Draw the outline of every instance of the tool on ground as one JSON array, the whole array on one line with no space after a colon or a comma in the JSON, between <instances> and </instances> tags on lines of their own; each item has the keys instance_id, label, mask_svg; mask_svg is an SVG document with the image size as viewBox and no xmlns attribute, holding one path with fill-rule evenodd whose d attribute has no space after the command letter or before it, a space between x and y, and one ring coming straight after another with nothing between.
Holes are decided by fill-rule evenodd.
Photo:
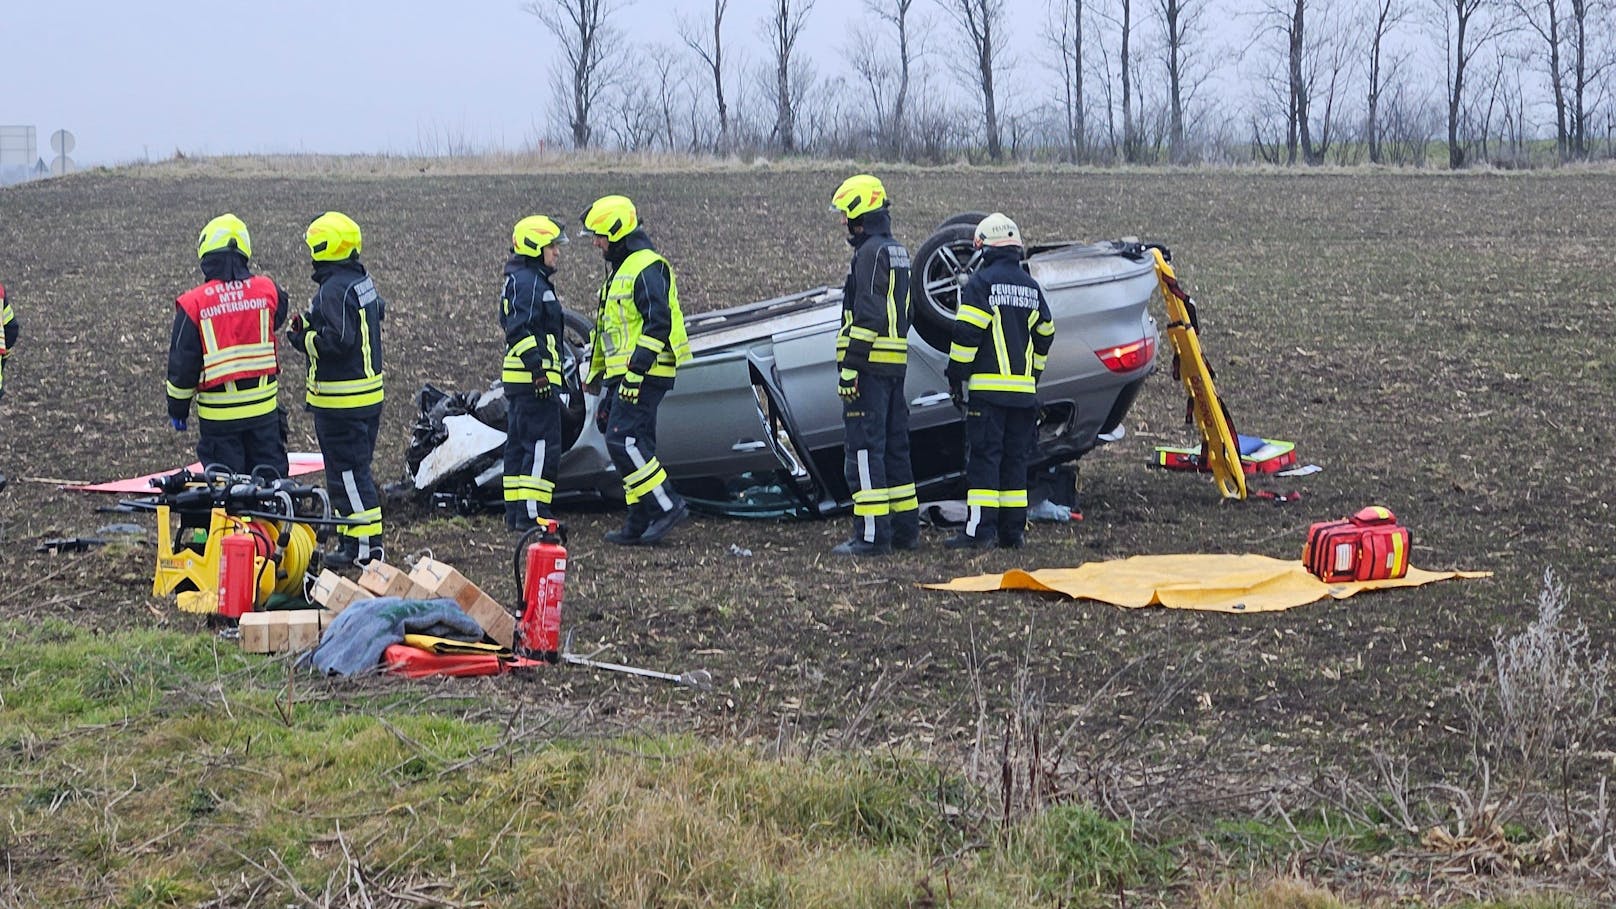
<instances>
[{"instance_id":1,"label":"tool on ground","mask_svg":"<svg viewBox=\"0 0 1616 909\"><path fill-rule=\"evenodd\" d=\"M157 520L157 553L152 594L176 593L180 610L236 618L266 602L272 594L300 595L304 579L315 558L317 541L325 529L352 523L352 519L333 517L328 497L320 487L300 484L288 479L238 475L212 467L199 474L186 469L150 482L157 491L152 497L120 502L131 509L155 512Z\"/></svg>"},{"instance_id":2,"label":"tool on ground","mask_svg":"<svg viewBox=\"0 0 1616 909\"><path fill-rule=\"evenodd\" d=\"M1380 580L1402 578L1407 574L1411 537L1409 529L1398 523L1393 513L1383 506L1373 505L1359 510L1346 519L1311 524L1301 557L1309 572L1327 583Z\"/></svg>"},{"instance_id":3,"label":"tool on ground","mask_svg":"<svg viewBox=\"0 0 1616 909\"><path fill-rule=\"evenodd\" d=\"M1182 288L1170 263L1170 252L1158 243L1145 246L1153 257L1161 293L1168 315L1166 330L1174 352L1174 373L1183 383L1188 395L1188 423L1192 418L1202 437L1202 461L1212 474L1224 499L1245 499L1246 486L1234 430L1228 412L1216 393L1213 372L1205 361L1200 343L1197 311L1193 300Z\"/></svg>"},{"instance_id":4,"label":"tool on ground","mask_svg":"<svg viewBox=\"0 0 1616 909\"><path fill-rule=\"evenodd\" d=\"M525 532L518 542L513 567L523 607L517 630L515 651L518 655L554 663L559 660L561 611L567 565L566 534L564 526L552 519L540 519L537 526Z\"/></svg>"},{"instance_id":5,"label":"tool on ground","mask_svg":"<svg viewBox=\"0 0 1616 909\"><path fill-rule=\"evenodd\" d=\"M562 646L560 660L568 664L662 680L700 690L712 690L713 681L710 673L702 669L691 670L677 674L646 669L620 664L595 660L591 657L573 653L570 647L572 636L570 630Z\"/></svg>"}]
</instances>

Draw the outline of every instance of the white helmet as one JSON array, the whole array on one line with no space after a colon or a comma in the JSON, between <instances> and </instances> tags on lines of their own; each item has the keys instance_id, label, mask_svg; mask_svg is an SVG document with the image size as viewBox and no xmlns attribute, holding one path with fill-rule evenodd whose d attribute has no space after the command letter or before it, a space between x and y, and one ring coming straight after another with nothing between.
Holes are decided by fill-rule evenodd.
<instances>
[{"instance_id":1,"label":"white helmet","mask_svg":"<svg viewBox=\"0 0 1616 909\"><path fill-rule=\"evenodd\" d=\"M1010 246L1023 247L1020 230L1012 220L1002 213L994 212L983 219L975 229L974 242L977 247L987 246L998 247Z\"/></svg>"}]
</instances>

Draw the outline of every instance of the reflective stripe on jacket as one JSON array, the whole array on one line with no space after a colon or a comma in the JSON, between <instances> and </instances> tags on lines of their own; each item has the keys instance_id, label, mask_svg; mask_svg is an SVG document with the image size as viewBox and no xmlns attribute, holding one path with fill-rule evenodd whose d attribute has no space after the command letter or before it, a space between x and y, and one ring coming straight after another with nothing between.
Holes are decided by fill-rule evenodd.
<instances>
[{"instance_id":1,"label":"reflective stripe on jacket","mask_svg":"<svg viewBox=\"0 0 1616 909\"><path fill-rule=\"evenodd\" d=\"M600 314L593 332L590 381L617 378L632 370L644 377L671 383L679 365L689 360L691 356L672 268L662 256L648 246L631 251L601 288ZM667 277L665 289L659 283L641 280L643 274L659 263Z\"/></svg>"},{"instance_id":2,"label":"reflective stripe on jacket","mask_svg":"<svg viewBox=\"0 0 1616 909\"><path fill-rule=\"evenodd\" d=\"M284 312L283 291L268 277L247 275L244 259L231 279L213 278L181 295L176 301L176 326L171 338L166 392L172 413L184 414L194 398L199 418L220 423L248 420L273 413L277 407L279 369L275 335L277 316Z\"/></svg>"},{"instance_id":3,"label":"reflective stripe on jacket","mask_svg":"<svg viewBox=\"0 0 1616 909\"><path fill-rule=\"evenodd\" d=\"M4 389L4 360L10 355L10 351L16 342L18 331L13 310L7 298L4 286L0 284L0 392Z\"/></svg>"},{"instance_id":4,"label":"reflective stripe on jacket","mask_svg":"<svg viewBox=\"0 0 1616 909\"><path fill-rule=\"evenodd\" d=\"M1020 267L1020 248L1008 247L986 249L983 264L966 283L955 319L947 376L953 381L964 381L973 399L1005 406L1036 406L1037 379L1042 373L1054 336L1054 324L1045 295L1036 281Z\"/></svg>"},{"instance_id":5,"label":"reflective stripe on jacket","mask_svg":"<svg viewBox=\"0 0 1616 909\"><path fill-rule=\"evenodd\" d=\"M907 249L890 235L890 216L884 209L862 216L864 232L848 238L855 248L843 290L842 322L837 339L837 360L841 367L900 377L906 371L910 317L910 263Z\"/></svg>"},{"instance_id":6,"label":"reflective stripe on jacket","mask_svg":"<svg viewBox=\"0 0 1616 909\"><path fill-rule=\"evenodd\" d=\"M302 346L309 360L305 399L310 407L318 409L348 410L381 406L383 399L381 324L385 316L385 301L380 297L370 276L356 258L338 262L317 262L315 276L320 286L312 301Z\"/></svg>"},{"instance_id":7,"label":"reflective stripe on jacket","mask_svg":"<svg viewBox=\"0 0 1616 909\"><path fill-rule=\"evenodd\" d=\"M536 374L544 374L553 386L562 384L562 366L561 345L564 323L562 308L549 278L553 271L535 257L513 255L506 266L500 310L500 321L507 347L503 362L501 378L504 383L532 385Z\"/></svg>"}]
</instances>

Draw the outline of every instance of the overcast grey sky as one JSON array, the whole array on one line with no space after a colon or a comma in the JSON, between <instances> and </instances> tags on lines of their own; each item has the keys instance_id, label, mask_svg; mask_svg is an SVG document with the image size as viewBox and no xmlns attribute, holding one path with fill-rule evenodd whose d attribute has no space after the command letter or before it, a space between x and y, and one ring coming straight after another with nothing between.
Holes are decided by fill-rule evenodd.
<instances>
[{"instance_id":1,"label":"overcast grey sky","mask_svg":"<svg viewBox=\"0 0 1616 909\"><path fill-rule=\"evenodd\" d=\"M49 157L48 135L64 126L78 137L74 157L81 166L187 154L278 152L415 152L444 134L480 146L518 148L545 132L550 99L548 34L517 0L268 0L256 3L208 3L186 0L130 3L126 0L4 0L0 22L0 124L36 126L41 156ZM818 0L804 42L821 71L839 66L843 38L864 16L861 0ZM637 41L676 42L675 11L695 17L708 0L638 0L620 21ZM760 0L734 0L726 24L726 40L754 62L764 58L756 24L762 13ZM1043 20L1044 0L1009 0L1016 35L1031 41ZM927 18L938 18L937 8L927 0L916 5Z\"/></svg>"}]
</instances>

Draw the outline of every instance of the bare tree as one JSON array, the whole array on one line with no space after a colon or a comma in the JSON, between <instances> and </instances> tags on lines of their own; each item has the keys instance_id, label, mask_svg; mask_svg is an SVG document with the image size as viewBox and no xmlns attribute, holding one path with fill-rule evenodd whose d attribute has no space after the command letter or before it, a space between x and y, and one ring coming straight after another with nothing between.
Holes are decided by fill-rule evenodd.
<instances>
[{"instance_id":1,"label":"bare tree","mask_svg":"<svg viewBox=\"0 0 1616 909\"><path fill-rule=\"evenodd\" d=\"M1610 43L1612 34L1616 32L1616 11L1611 4L1597 0L1570 0L1571 75L1570 141L1572 154L1580 158L1589 155L1588 126L1591 114L1588 104L1588 94L1616 62L1616 48ZM1603 49L1597 45L1600 35L1604 40Z\"/></svg>"},{"instance_id":2,"label":"bare tree","mask_svg":"<svg viewBox=\"0 0 1616 909\"><path fill-rule=\"evenodd\" d=\"M1551 93L1555 117L1556 156L1559 161L1566 162L1571 152L1567 119L1566 76L1561 57L1564 40L1561 30L1565 12L1566 0L1508 0L1508 4L1518 21L1538 39L1540 55L1546 66L1546 75Z\"/></svg>"},{"instance_id":3,"label":"bare tree","mask_svg":"<svg viewBox=\"0 0 1616 909\"><path fill-rule=\"evenodd\" d=\"M1466 165L1466 150L1461 140L1468 137L1462 128L1467 98L1465 77L1469 68L1479 52L1492 43L1506 28L1497 11L1498 0L1430 0L1434 7L1434 27L1439 30L1438 38L1444 51L1447 112L1447 132L1449 167L1457 170Z\"/></svg>"},{"instance_id":4,"label":"bare tree","mask_svg":"<svg viewBox=\"0 0 1616 909\"><path fill-rule=\"evenodd\" d=\"M980 91L985 118L986 134L989 157L996 162L1003 158L994 80L996 55L1004 49L1006 40L1005 23L1006 10L1004 0L937 0L943 9L959 24L965 35L972 58L971 79L974 88Z\"/></svg>"},{"instance_id":5,"label":"bare tree","mask_svg":"<svg viewBox=\"0 0 1616 909\"><path fill-rule=\"evenodd\" d=\"M1386 45L1393 30L1405 20L1409 12L1406 0L1373 0L1370 30L1367 97L1366 142L1371 163L1382 163L1381 139L1382 135L1381 109L1382 97L1392 71L1397 67L1399 61L1389 57Z\"/></svg>"},{"instance_id":6,"label":"bare tree","mask_svg":"<svg viewBox=\"0 0 1616 909\"><path fill-rule=\"evenodd\" d=\"M698 26L680 18L678 22L678 31L684 44L699 56L712 78L715 104L718 120L718 128L713 147L715 153L722 154L728 151L729 129L729 112L724 89L724 63L722 25L730 0L712 0L711 33L710 44L705 33L707 27L705 23Z\"/></svg>"},{"instance_id":7,"label":"bare tree","mask_svg":"<svg viewBox=\"0 0 1616 909\"><path fill-rule=\"evenodd\" d=\"M1133 114L1132 67L1131 39L1132 35L1132 0L1120 0L1120 46L1119 59L1121 70L1121 106L1123 133L1123 159L1131 163L1139 160L1139 149L1138 132Z\"/></svg>"},{"instance_id":8,"label":"bare tree","mask_svg":"<svg viewBox=\"0 0 1616 909\"><path fill-rule=\"evenodd\" d=\"M1204 0L1156 0L1156 9L1160 19L1163 43L1163 63L1167 74L1168 104L1167 139L1172 162L1181 165L1188 160L1185 131L1185 103L1201 82L1201 77L1196 71L1194 41L1207 7Z\"/></svg>"},{"instance_id":9,"label":"bare tree","mask_svg":"<svg viewBox=\"0 0 1616 909\"><path fill-rule=\"evenodd\" d=\"M782 152L793 155L797 150L796 131L796 104L806 87L800 84L794 85L792 80L805 74L805 68L792 58L816 0L770 0L769 10L761 21L763 33L768 42L773 59L776 111L774 138Z\"/></svg>"},{"instance_id":10,"label":"bare tree","mask_svg":"<svg viewBox=\"0 0 1616 909\"><path fill-rule=\"evenodd\" d=\"M870 12L895 28L897 39L897 62L896 75L897 85L889 116L882 125L888 150L896 158L903 157L906 132L905 126L911 77L911 66L916 57L914 36L910 16L915 0L865 0L865 6Z\"/></svg>"},{"instance_id":11,"label":"bare tree","mask_svg":"<svg viewBox=\"0 0 1616 909\"><path fill-rule=\"evenodd\" d=\"M522 9L539 19L561 45L562 53L556 63L560 84L570 96L559 98L569 110L569 124L575 148L586 148L592 139L594 109L609 81L609 74L604 67L607 49L617 37L617 31L608 21L621 7L620 0L531 0Z\"/></svg>"},{"instance_id":12,"label":"bare tree","mask_svg":"<svg viewBox=\"0 0 1616 909\"><path fill-rule=\"evenodd\" d=\"M1058 68L1061 78L1065 133L1069 157L1074 161L1082 161L1086 156L1087 132L1087 113L1085 103L1085 48L1084 15L1088 0L1052 0L1049 10L1051 17L1049 39L1057 51Z\"/></svg>"}]
</instances>

